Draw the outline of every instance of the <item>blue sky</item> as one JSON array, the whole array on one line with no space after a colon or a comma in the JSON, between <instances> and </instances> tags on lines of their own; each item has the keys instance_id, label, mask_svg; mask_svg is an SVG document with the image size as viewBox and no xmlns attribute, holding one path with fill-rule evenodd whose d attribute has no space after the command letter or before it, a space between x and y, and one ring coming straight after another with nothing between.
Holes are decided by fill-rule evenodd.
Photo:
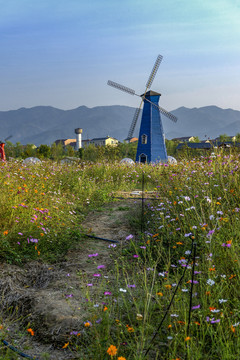
<instances>
[{"instance_id":1,"label":"blue sky","mask_svg":"<svg viewBox=\"0 0 240 360\"><path fill-rule=\"evenodd\" d=\"M144 91L146 82L158 54L163 55L163 59L151 89L163 94L159 104L170 111L182 106L197 107L212 105L240 110L240 0L83 0L0 0L0 111L43 105L49 105L63 109L71 109L83 105L90 107L109 105L126 105L135 107L139 106L139 99L106 86L109 79L134 89L140 94Z\"/></svg>"}]
</instances>

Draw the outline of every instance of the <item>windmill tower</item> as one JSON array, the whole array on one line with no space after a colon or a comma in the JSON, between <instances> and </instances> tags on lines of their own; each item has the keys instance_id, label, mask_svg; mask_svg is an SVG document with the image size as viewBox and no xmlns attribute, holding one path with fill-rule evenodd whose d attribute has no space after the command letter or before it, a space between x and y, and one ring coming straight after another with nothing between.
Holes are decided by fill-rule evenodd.
<instances>
[{"instance_id":1,"label":"windmill tower","mask_svg":"<svg viewBox=\"0 0 240 360\"><path fill-rule=\"evenodd\" d=\"M161 117L161 113L176 123L177 118L173 115L158 105L161 94L150 90L149 91L163 57L159 54L154 65L151 73L147 82L144 94L140 95L136 94L134 90L109 80L107 84L132 95L138 96L142 98L139 108L136 109L129 131L127 139L131 139L133 135L141 109L143 103L144 104L143 109L138 141L138 145L136 157L136 162L144 163L149 162L155 163L156 162L167 162L168 160Z\"/></svg>"}]
</instances>

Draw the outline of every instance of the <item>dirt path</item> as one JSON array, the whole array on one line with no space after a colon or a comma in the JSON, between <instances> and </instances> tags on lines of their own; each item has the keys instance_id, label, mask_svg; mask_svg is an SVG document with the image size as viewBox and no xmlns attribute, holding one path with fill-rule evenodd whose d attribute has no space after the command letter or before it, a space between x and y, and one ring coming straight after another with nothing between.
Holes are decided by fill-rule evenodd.
<instances>
[{"instance_id":1,"label":"dirt path","mask_svg":"<svg viewBox=\"0 0 240 360\"><path fill-rule=\"evenodd\" d=\"M112 260L109 256L109 242L89 238L78 244L76 248L67 254L66 261L53 265L45 265L37 263L32 263L21 269L15 266L2 265L2 276L0 282L0 290L3 308L18 308L18 313L24 315L25 326L29 323L35 332L35 336L30 339L29 335L22 337L16 335L16 323L10 326L10 336L6 340L14 344L20 349L24 349L28 342L31 350L25 351L32 356L37 355L39 359L77 359L76 355L72 354L68 349L61 349L62 345L68 340L70 332L79 330L86 319L86 300L80 279L93 279L93 275L96 270L96 264L89 255L98 253L97 261L110 268ZM106 205L101 209L90 213L81 225L88 232L103 238L117 241L124 245L126 236L130 234L128 215L137 207L133 200L126 199ZM42 357L42 353L49 353L50 357Z\"/></svg>"}]
</instances>

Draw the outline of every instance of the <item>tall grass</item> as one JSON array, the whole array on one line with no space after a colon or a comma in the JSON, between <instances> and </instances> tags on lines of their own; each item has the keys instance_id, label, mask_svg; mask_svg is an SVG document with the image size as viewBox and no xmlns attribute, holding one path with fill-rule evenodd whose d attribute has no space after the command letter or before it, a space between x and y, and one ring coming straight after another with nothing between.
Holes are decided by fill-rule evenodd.
<instances>
[{"instance_id":1,"label":"tall grass","mask_svg":"<svg viewBox=\"0 0 240 360\"><path fill-rule=\"evenodd\" d=\"M143 175L146 190L154 190L154 200L145 199L143 220L140 206L135 205L139 210L139 224L128 237L126 244L109 245L109 255L113 260L111 265L100 263L97 256L91 257L93 273L89 278L79 273L79 285L86 289L85 296L87 300L84 306L87 317L80 327L68 334L68 341L60 346L73 350L79 358L132 360L151 359L238 359L240 355L239 256L240 213L239 200L239 156L216 155L182 162L174 166L144 166L122 167L117 164L83 164L79 166L58 166L48 162L45 166L27 168L19 164L2 164L1 169L1 187L4 193L0 200L3 210L0 221L0 249L3 260L24 262L33 259L50 260L62 256L72 244L73 234L77 240L81 240L82 232L76 230L85 212L111 199L111 194L119 190L141 189ZM141 232L142 219L146 231Z\"/></svg>"}]
</instances>

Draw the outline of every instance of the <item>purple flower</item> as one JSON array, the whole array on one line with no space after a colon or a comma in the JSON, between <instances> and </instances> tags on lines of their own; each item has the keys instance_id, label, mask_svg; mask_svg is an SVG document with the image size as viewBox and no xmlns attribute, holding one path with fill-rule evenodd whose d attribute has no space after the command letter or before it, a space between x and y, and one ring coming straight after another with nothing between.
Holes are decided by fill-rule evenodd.
<instances>
[{"instance_id":1,"label":"purple flower","mask_svg":"<svg viewBox=\"0 0 240 360\"><path fill-rule=\"evenodd\" d=\"M93 274L94 277L101 277L101 274Z\"/></svg>"},{"instance_id":2,"label":"purple flower","mask_svg":"<svg viewBox=\"0 0 240 360\"><path fill-rule=\"evenodd\" d=\"M103 293L105 294L103 295L110 295L108 296L112 295L112 293L107 291Z\"/></svg>"},{"instance_id":3,"label":"purple flower","mask_svg":"<svg viewBox=\"0 0 240 360\"><path fill-rule=\"evenodd\" d=\"M135 288L137 286L134 284L130 285L132 284L130 284L126 286L129 288Z\"/></svg>"},{"instance_id":4,"label":"purple flower","mask_svg":"<svg viewBox=\"0 0 240 360\"><path fill-rule=\"evenodd\" d=\"M94 253L96 254L89 254L88 257L94 257L98 256L98 253Z\"/></svg>"},{"instance_id":5,"label":"purple flower","mask_svg":"<svg viewBox=\"0 0 240 360\"><path fill-rule=\"evenodd\" d=\"M198 309L202 306L199 305L201 304L194 306L193 305L192 310Z\"/></svg>"},{"instance_id":6,"label":"purple flower","mask_svg":"<svg viewBox=\"0 0 240 360\"><path fill-rule=\"evenodd\" d=\"M139 256L140 255L135 255L137 254L133 255L134 258L138 258Z\"/></svg>"},{"instance_id":7,"label":"purple flower","mask_svg":"<svg viewBox=\"0 0 240 360\"><path fill-rule=\"evenodd\" d=\"M105 268L105 265L101 265L97 266L97 269L101 269Z\"/></svg>"},{"instance_id":8,"label":"purple flower","mask_svg":"<svg viewBox=\"0 0 240 360\"><path fill-rule=\"evenodd\" d=\"M140 248L145 249L146 249L146 246L140 246Z\"/></svg>"},{"instance_id":9,"label":"purple flower","mask_svg":"<svg viewBox=\"0 0 240 360\"><path fill-rule=\"evenodd\" d=\"M94 285L92 283L88 283L88 284L86 285L90 287Z\"/></svg>"},{"instance_id":10,"label":"purple flower","mask_svg":"<svg viewBox=\"0 0 240 360\"><path fill-rule=\"evenodd\" d=\"M74 331L70 332L70 335L78 335L80 333L77 331Z\"/></svg>"},{"instance_id":11,"label":"purple flower","mask_svg":"<svg viewBox=\"0 0 240 360\"><path fill-rule=\"evenodd\" d=\"M65 295L66 298L70 298L73 297L73 294L69 294Z\"/></svg>"},{"instance_id":12,"label":"purple flower","mask_svg":"<svg viewBox=\"0 0 240 360\"><path fill-rule=\"evenodd\" d=\"M126 239L127 240L131 240L133 237L133 235L131 234L127 236Z\"/></svg>"}]
</instances>

